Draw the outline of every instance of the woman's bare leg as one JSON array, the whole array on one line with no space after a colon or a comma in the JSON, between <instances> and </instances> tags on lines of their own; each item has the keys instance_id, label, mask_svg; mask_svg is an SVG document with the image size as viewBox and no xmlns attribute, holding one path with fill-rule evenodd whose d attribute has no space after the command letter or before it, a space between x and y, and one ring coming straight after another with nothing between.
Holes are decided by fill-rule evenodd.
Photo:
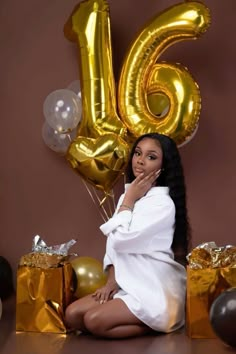
<instances>
[{"instance_id":1,"label":"woman's bare leg","mask_svg":"<svg viewBox=\"0 0 236 354\"><path fill-rule=\"evenodd\" d=\"M99 307L101 306L99 302L95 300L95 299L92 295L88 295L84 297L75 301L69 305L66 309L65 314L65 321L68 327L69 327L73 329L77 329L83 332L88 332L88 331L84 324L84 316L86 312L94 308Z\"/></svg>"},{"instance_id":2,"label":"woman's bare leg","mask_svg":"<svg viewBox=\"0 0 236 354\"><path fill-rule=\"evenodd\" d=\"M136 317L132 314L124 302L120 299L113 299L99 306L96 306L88 310L84 315L84 319L83 319L85 328L94 335L103 337L112 338L124 338L134 336L138 336L146 334L151 332L152 330L143 323Z\"/></svg>"}]
</instances>

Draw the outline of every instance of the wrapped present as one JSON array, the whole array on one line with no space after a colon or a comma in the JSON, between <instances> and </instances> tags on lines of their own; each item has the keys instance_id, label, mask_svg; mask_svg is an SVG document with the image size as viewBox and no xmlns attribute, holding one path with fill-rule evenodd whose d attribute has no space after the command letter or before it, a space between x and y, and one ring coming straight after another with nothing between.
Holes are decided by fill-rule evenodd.
<instances>
[{"instance_id":1,"label":"wrapped present","mask_svg":"<svg viewBox=\"0 0 236 354\"><path fill-rule=\"evenodd\" d=\"M186 328L188 336L192 338L215 338L216 336L211 325L209 317L209 311L214 300L224 291L229 288L236 286L236 247L232 246L219 247L213 242L209 242L200 245L194 249L192 251L187 257L188 261L187 272L187 288L186 311Z\"/></svg>"},{"instance_id":2,"label":"wrapped present","mask_svg":"<svg viewBox=\"0 0 236 354\"><path fill-rule=\"evenodd\" d=\"M32 252L21 257L18 267L17 274L16 316L16 331L23 331L65 333L67 332L66 326L64 322L64 312L66 307L71 301L73 290L73 270L70 262L68 253L69 249L76 241L72 240L64 244L48 247L42 239L37 234L33 241Z\"/></svg>"}]
</instances>

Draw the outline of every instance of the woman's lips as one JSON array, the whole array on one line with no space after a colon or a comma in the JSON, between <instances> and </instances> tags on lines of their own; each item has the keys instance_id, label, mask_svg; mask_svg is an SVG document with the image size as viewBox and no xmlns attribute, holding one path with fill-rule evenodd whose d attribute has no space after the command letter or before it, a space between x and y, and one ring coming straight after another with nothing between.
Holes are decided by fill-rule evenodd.
<instances>
[{"instance_id":1,"label":"woman's lips","mask_svg":"<svg viewBox=\"0 0 236 354\"><path fill-rule=\"evenodd\" d=\"M138 173L142 173L145 172L141 169L135 168L135 172Z\"/></svg>"}]
</instances>

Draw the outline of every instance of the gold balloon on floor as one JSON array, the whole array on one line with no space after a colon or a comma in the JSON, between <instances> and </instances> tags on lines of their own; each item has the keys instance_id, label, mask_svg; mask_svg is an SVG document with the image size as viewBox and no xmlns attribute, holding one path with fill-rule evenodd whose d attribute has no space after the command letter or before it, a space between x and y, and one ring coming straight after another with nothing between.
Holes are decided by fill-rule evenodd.
<instances>
[{"instance_id":1,"label":"gold balloon on floor","mask_svg":"<svg viewBox=\"0 0 236 354\"><path fill-rule=\"evenodd\" d=\"M75 297L80 298L94 292L99 288L105 285L107 279L106 275L103 271L103 266L101 262L94 258L90 257L77 257L70 261L73 267L76 277L76 288L74 294Z\"/></svg>"}]
</instances>

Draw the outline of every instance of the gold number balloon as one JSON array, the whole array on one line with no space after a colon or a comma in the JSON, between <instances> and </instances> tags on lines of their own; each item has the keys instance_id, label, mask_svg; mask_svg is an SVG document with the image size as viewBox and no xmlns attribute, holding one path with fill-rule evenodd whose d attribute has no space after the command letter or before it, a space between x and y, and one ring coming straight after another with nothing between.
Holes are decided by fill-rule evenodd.
<instances>
[{"instance_id":1,"label":"gold number balloon","mask_svg":"<svg viewBox=\"0 0 236 354\"><path fill-rule=\"evenodd\" d=\"M161 64L156 65L157 60L163 52L172 44L182 40L198 38L200 34L204 33L209 25L210 21L210 16L208 8L203 4L199 2L184 2L171 7L152 19L140 32L132 44L128 52L123 65L119 85L118 103L121 118L134 136L138 136L144 133L156 131L170 136L175 139L177 144L183 143L193 132L198 122L200 107L200 93L197 85L187 70L179 65ZM149 108L147 95L158 93L166 95L169 100L169 110L163 117L157 118Z\"/></svg>"},{"instance_id":2,"label":"gold number balloon","mask_svg":"<svg viewBox=\"0 0 236 354\"><path fill-rule=\"evenodd\" d=\"M168 110L165 116L157 119L152 117L149 122L148 118L140 116L139 131L147 132L156 131L172 137L178 145L184 142L192 134L195 129L199 119L199 114L201 105L200 98L200 94L198 86L186 68L179 64L160 63L153 66L151 73L147 80L146 91L147 95L151 95L155 93L161 93L166 95L169 99ZM136 129L133 133L137 133Z\"/></svg>"},{"instance_id":3,"label":"gold number balloon","mask_svg":"<svg viewBox=\"0 0 236 354\"><path fill-rule=\"evenodd\" d=\"M79 55L82 101L83 113L82 111L83 118L79 127L78 135L94 138L102 135L107 132L119 134L121 137L126 135L126 127L121 121L117 113L116 102L116 94L114 76L113 72L111 42L109 10L107 2L103 0L86 0L77 5L69 19L65 25L64 30L66 37L70 40L78 42L79 50Z\"/></svg>"},{"instance_id":4,"label":"gold number balloon","mask_svg":"<svg viewBox=\"0 0 236 354\"><path fill-rule=\"evenodd\" d=\"M208 27L210 23L210 16L208 8L202 3L193 1L181 3L169 8L153 18L141 31L130 47L123 64L119 81L118 98L116 94L112 64L109 8L106 0L86 0L78 3L64 27L64 33L68 39L78 43L79 49L79 56L83 113L77 136L71 144L66 157L76 171L88 182L107 193L112 188L123 171L128 159L129 146L125 141L129 143L136 137L144 133L155 131L171 136L179 146L189 140L198 126L200 107L200 95L198 86L186 68L178 64L156 63L160 56L168 47L177 42L188 39L197 39ZM118 101L119 113L118 117L116 105Z\"/></svg>"},{"instance_id":5,"label":"gold number balloon","mask_svg":"<svg viewBox=\"0 0 236 354\"><path fill-rule=\"evenodd\" d=\"M129 151L129 146L123 138L127 136L127 129L118 116L116 105L116 94L112 63L111 39L110 30L110 22L107 2L103 0L90 0L84 1L77 5L66 23L64 27L64 33L69 40L78 42L79 48L79 54L81 85L82 103L83 108L82 115L82 120L78 129L77 136L71 144L68 150L66 157L74 170L79 173L83 179L91 184L96 188L108 193L114 186L124 169L127 162Z\"/></svg>"}]
</instances>

